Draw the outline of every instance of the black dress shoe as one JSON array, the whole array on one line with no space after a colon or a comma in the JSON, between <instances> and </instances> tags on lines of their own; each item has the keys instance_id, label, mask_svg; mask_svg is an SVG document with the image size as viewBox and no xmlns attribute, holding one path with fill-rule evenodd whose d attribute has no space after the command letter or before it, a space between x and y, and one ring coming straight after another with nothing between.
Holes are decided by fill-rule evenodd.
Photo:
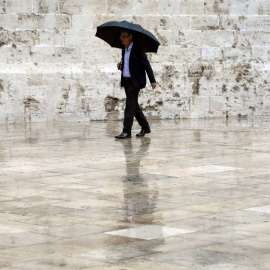
<instances>
[{"instance_id":1,"label":"black dress shoe","mask_svg":"<svg viewBox=\"0 0 270 270\"><path fill-rule=\"evenodd\" d=\"M115 138L120 139L132 138L131 137L131 133L127 132L123 132L119 135L115 136Z\"/></svg>"},{"instance_id":2,"label":"black dress shoe","mask_svg":"<svg viewBox=\"0 0 270 270\"><path fill-rule=\"evenodd\" d=\"M142 137L146 135L144 134L148 134L152 132L151 131L150 128L142 128L140 132L141 133L136 134L137 137Z\"/></svg>"}]
</instances>

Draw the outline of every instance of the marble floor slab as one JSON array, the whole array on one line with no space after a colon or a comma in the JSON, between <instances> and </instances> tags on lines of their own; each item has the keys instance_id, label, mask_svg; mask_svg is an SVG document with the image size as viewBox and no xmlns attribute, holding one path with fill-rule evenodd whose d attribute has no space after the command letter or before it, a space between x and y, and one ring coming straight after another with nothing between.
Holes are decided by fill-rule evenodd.
<instances>
[{"instance_id":1,"label":"marble floor slab","mask_svg":"<svg viewBox=\"0 0 270 270\"><path fill-rule=\"evenodd\" d=\"M141 226L133 228L126 229L114 231L106 232L106 234L108 234L118 236L126 237L139 239L150 240L166 237L172 236L189 233L196 232L191 230L181 229L154 225L150 225L148 226Z\"/></svg>"},{"instance_id":2,"label":"marble floor slab","mask_svg":"<svg viewBox=\"0 0 270 270\"><path fill-rule=\"evenodd\" d=\"M86 123L28 123L24 125L0 125L0 269L7 270L35 269L50 270L66 269L123 270L152 269L161 270L270 270L270 118L259 119L192 119L150 121L152 133L137 139L134 134L141 129L135 121L131 139L117 140L113 137L122 130L122 121L101 121Z\"/></svg>"},{"instance_id":3,"label":"marble floor slab","mask_svg":"<svg viewBox=\"0 0 270 270\"><path fill-rule=\"evenodd\" d=\"M249 208L243 210L252 211L258 212L269 213L270 215L270 205L264 205L264 206Z\"/></svg>"}]
</instances>

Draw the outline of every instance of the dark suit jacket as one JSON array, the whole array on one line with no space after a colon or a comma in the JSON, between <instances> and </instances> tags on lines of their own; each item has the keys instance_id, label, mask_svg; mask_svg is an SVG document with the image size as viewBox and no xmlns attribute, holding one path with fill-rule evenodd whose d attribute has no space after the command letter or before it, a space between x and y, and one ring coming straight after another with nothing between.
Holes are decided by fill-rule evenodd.
<instances>
[{"instance_id":1,"label":"dark suit jacket","mask_svg":"<svg viewBox=\"0 0 270 270\"><path fill-rule=\"evenodd\" d=\"M146 77L145 70L151 83L155 83L156 81L154 76L153 71L145 53L143 49L135 43L134 42L130 53L129 64L130 73L132 81L135 87L140 89L145 88L146 84ZM123 46L122 51L122 64L121 83L121 87L125 86L124 85L123 75L124 61L125 46Z\"/></svg>"}]
</instances>

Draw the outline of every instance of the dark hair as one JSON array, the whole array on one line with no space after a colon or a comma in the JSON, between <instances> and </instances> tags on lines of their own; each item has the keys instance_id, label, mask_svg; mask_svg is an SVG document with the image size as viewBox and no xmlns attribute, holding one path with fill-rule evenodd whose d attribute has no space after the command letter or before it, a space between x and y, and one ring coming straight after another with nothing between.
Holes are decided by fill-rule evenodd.
<instances>
[{"instance_id":1,"label":"dark hair","mask_svg":"<svg viewBox=\"0 0 270 270\"><path fill-rule=\"evenodd\" d=\"M128 35L132 35L131 34L133 35L133 31L129 29L122 28L121 27L120 32L124 31L128 33Z\"/></svg>"}]
</instances>

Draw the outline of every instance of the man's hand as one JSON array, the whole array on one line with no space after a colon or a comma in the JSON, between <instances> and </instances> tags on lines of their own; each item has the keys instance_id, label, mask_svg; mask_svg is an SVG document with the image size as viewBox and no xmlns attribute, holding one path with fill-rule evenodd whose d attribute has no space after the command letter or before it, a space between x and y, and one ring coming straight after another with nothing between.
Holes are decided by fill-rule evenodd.
<instances>
[{"instance_id":1,"label":"man's hand","mask_svg":"<svg viewBox=\"0 0 270 270\"><path fill-rule=\"evenodd\" d=\"M157 85L157 83L152 83L151 86L152 84L152 89L155 89Z\"/></svg>"},{"instance_id":2,"label":"man's hand","mask_svg":"<svg viewBox=\"0 0 270 270\"><path fill-rule=\"evenodd\" d=\"M121 64L123 63L119 62L117 65L117 69L120 70L121 68Z\"/></svg>"}]
</instances>

